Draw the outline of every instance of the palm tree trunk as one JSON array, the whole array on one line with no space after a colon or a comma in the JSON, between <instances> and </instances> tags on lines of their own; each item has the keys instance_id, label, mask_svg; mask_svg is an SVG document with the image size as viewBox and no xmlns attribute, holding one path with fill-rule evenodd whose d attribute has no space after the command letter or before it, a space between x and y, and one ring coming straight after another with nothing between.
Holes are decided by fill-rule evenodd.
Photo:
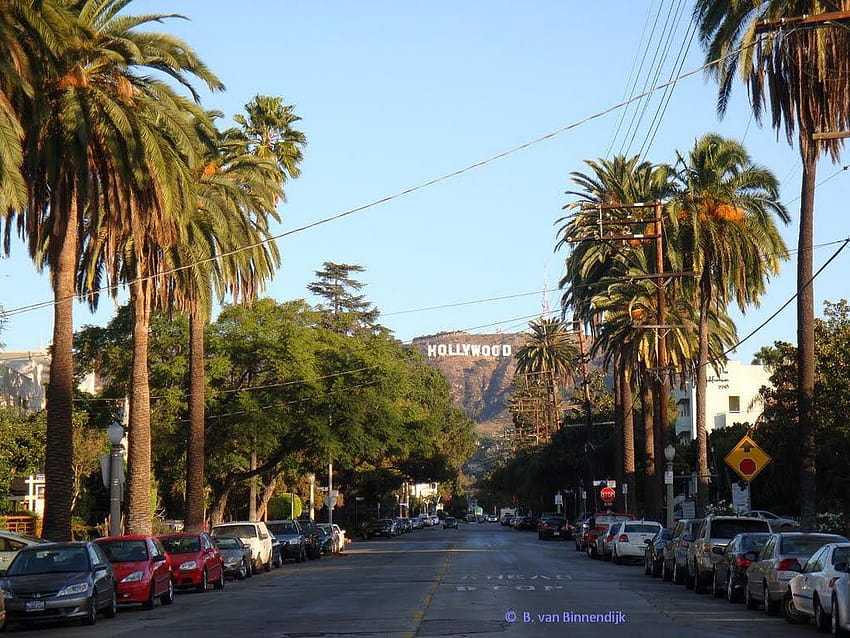
<instances>
[{"instance_id":1,"label":"palm tree trunk","mask_svg":"<svg viewBox=\"0 0 850 638\"><path fill-rule=\"evenodd\" d=\"M652 383L645 368L641 373L640 388L644 437L645 472L644 481L644 516L650 518L654 517L658 504L656 497L656 466L654 436L654 423L651 387Z\"/></svg>"},{"instance_id":2,"label":"palm tree trunk","mask_svg":"<svg viewBox=\"0 0 850 638\"><path fill-rule=\"evenodd\" d=\"M706 403L708 356L708 325L711 300L711 274L706 268L700 276L700 284L698 338L698 360L696 374L696 428L697 450L697 516L704 517L709 503L709 478L707 448Z\"/></svg>"},{"instance_id":3,"label":"palm tree trunk","mask_svg":"<svg viewBox=\"0 0 850 638\"><path fill-rule=\"evenodd\" d=\"M614 396L614 445L615 449L614 454L614 475L618 488L619 493L622 494L622 489L624 477L623 466L623 444L624 432L622 390L622 376L620 370L620 363L619 358L615 358L613 366ZM622 511L626 511L625 502Z\"/></svg>"},{"instance_id":4,"label":"palm tree trunk","mask_svg":"<svg viewBox=\"0 0 850 638\"><path fill-rule=\"evenodd\" d=\"M43 538L55 541L71 541L71 506L73 498L73 427L72 423L73 389L73 307L77 257L77 246L78 208L72 196L68 212L68 224L59 248L60 252L52 274L52 281L54 296L54 321L49 380L46 392L47 408L45 472L45 508L42 531Z\"/></svg>"},{"instance_id":5,"label":"palm tree trunk","mask_svg":"<svg viewBox=\"0 0 850 638\"><path fill-rule=\"evenodd\" d=\"M801 527L805 530L816 530L816 454L814 418L814 289L812 280L813 270L813 239L815 184L817 164L817 144L801 139L800 143L803 166L798 244L797 299L797 328L798 406L799 436L801 455L800 486L801 516Z\"/></svg>"},{"instance_id":6,"label":"palm tree trunk","mask_svg":"<svg viewBox=\"0 0 850 638\"><path fill-rule=\"evenodd\" d=\"M624 364L620 367L621 385L623 432L623 479L624 485L628 485L628 491L632 499L636 499L635 489L635 459L634 436L634 412L632 408L633 400L631 382ZM636 509L633 502L632 510Z\"/></svg>"},{"instance_id":7,"label":"palm tree trunk","mask_svg":"<svg viewBox=\"0 0 850 638\"><path fill-rule=\"evenodd\" d=\"M204 530L205 498L204 470L205 462L205 381L204 358L204 331L205 323L200 312L194 310L189 314L190 330L190 371L189 428L187 446L185 524L185 531L197 532Z\"/></svg>"},{"instance_id":8,"label":"palm tree trunk","mask_svg":"<svg viewBox=\"0 0 850 638\"><path fill-rule=\"evenodd\" d=\"M133 313L133 356L128 437L127 523L127 534L150 534L152 529L151 494L151 435L150 396L148 362L148 347L152 284L150 280L140 279L129 284Z\"/></svg>"}]
</instances>

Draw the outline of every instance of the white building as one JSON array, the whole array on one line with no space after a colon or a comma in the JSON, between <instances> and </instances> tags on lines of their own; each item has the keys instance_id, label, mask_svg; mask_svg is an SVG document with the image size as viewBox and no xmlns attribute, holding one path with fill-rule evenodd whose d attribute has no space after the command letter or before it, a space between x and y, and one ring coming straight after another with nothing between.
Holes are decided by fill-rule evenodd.
<instances>
[{"instance_id":1,"label":"white building","mask_svg":"<svg viewBox=\"0 0 850 638\"><path fill-rule=\"evenodd\" d=\"M761 386L770 386L769 373L762 365L745 365L736 361L729 361L719 375L709 366L706 396L706 430L709 432L739 423L755 424L756 420L763 412L758 393ZM674 426L677 437L693 440L696 436L695 412L696 408L696 390L690 381L684 390L674 388L673 395L679 410L679 416Z\"/></svg>"},{"instance_id":2,"label":"white building","mask_svg":"<svg viewBox=\"0 0 850 638\"><path fill-rule=\"evenodd\" d=\"M14 407L26 412L36 412L45 408L46 404L46 389L49 375L50 359L47 350L35 350L31 351L12 351L0 352L0 407Z\"/></svg>"}]
</instances>

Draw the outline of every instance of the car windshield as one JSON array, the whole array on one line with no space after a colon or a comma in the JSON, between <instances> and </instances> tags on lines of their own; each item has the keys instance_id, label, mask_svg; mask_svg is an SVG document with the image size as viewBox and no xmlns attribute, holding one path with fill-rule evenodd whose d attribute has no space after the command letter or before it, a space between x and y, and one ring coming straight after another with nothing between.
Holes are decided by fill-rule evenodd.
<instances>
[{"instance_id":1,"label":"car windshield","mask_svg":"<svg viewBox=\"0 0 850 638\"><path fill-rule=\"evenodd\" d=\"M126 540L98 541L99 546L102 548L110 562L131 562L146 561L148 558L147 548L144 540L138 539L136 540Z\"/></svg>"},{"instance_id":2,"label":"car windshield","mask_svg":"<svg viewBox=\"0 0 850 638\"><path fill-rule=\"evenodd\" d=\"M218 537L216 540L216 545L221 549L241 549L242 547L241 542L237 538L233 537Z\"/></svg>"},{"instance_id":3,"label":"car windshield","mask_svg":"<svg viewBox=\"0 0 850 638\"><path fill-rule=\"evenodd\" d=\"M288 521L290 522L266 523L271 533L277 535L298 534L298 530L296 525L294 522Z\"/></svg>"},{"instance_id":4,"label":"car windshield","mask_svg":"<svg viewBox=\"0 0 850 638\"><path fill-rule=\"evenodd\" d=\"M90 570L90 564L87 549L83 547L74 547L72 548L58 548L30 551L23 551L18 554L7 570L6 576L17 576L53 573L63 573L86 572Z\"/></svg>"},{"instance_id":5,"label":"car windshield","mask_svg":"<svg viewBox=\"0 0 850 638\"><path fill-rule=\"evenodd\" d=\"M658 532L660 528L660 526L656 524L655 525L647 523L627 523L623 531L625 533L649 533L654 534Z\"/></svg>"},{"instance_id":6,"label":"car windshield","mask_svg":"<svg viewBox=\"0 0 850 638\"><path fill-rule=\"evenodd\" d=\"M770 536L769 534L765 534L761 535L747 535L742 537L742 549L747 552L760 550Z\"/></svg>"},{"instance_id":7,"label":"car windshield","mask_svg":"<svg viewBox=\"0 0 850 638\"><path fill-rule=\"evenodd\" d=\"M712 521L710 533L711 538L719 538L730 539L740 533L749 532L766 532L770 530L767 522L763 520L745 519L723 519Z\"/></svg>"},{"instance_id":8,"label":"car windshield","mask_svg":"<svg viewBox=\"0 0 850 638\"><path fill-rule=\"evenodd\" d=\"M234 525L229 525L217 526L213 528L213 534L223 534L235 536L239 538L257 538L257 529L252 525L244 525L236 524Z\"/></svg>"},{"instance_id":9,"label":"car windshield","mask_svg":"<svg viewBox=\"0 0 850 638\"><path fill-rule=\"evenodd\" d=\"M780 554L784 555L801 556L810 556L824 545L835 540L831 537L815 536L803 536L801 537L782 537L780 545Z\"/></svg>"},{"instance_id":10,"label":"car windshield","mask_svg":"<svg viewBox=\"0 0 850 638\"><path fill-rule=\"evenodd\" d=\"M159 537L166 551L171 554L176 554L195 553L200 551L200 539L196 536L185 537L179 536Z\"/></svg>"}]
</instances>

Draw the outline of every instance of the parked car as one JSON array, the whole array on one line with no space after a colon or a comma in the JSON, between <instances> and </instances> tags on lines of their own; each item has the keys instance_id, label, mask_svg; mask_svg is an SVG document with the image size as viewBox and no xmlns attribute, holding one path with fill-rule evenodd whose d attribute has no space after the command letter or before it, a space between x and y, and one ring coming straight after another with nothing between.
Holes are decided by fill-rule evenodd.
<instances>
[{"instance_id":1,"label":"parked car","mask_svg":"<svg viewBox=\"0 0 850 638\"><path fill-rule=\"evenodd\" d=\"M718 597L725 594L726 598L730 603L743 601L743 596L747 578L746 572L753 561L757 560L758 554L764 544L770 537L770 533L763 532L759 533L744 533L736 535L724 548L717 547L712 550L722 557L716 562L712 578L712 595Z\"/></svg>"},{"instance_id":2,"label":"parked car","mask_svg":"<svg viewBox=\"0 0 850 638\"><path fill-rule=\"evenodd\" d=\"M635 515L628 513L604 512L598 512L588 521L588 531L582 544L589 549L588 555L595 557L597 554L602 557L601 547L593 547L600 532L609 528L611 524L621 522L627 520L635 520Z\"/></svg>"},{"instance_id":3,"label":"parked car","mask_svg":"<svg viewBox=\"0 0 850 638\"><path fill-rule=\"evenodd\" d=\"M281 550L281 560L292 559L299 563L307 559L306 544L304 532L299 522L293 519L280 519L267 521L266 522L267 527L272 535L279 541Z\"/></svg>"},{"instance_id":4,"label":"parked car","mask_svg":"<svg viewBox=\"0 0 850 638\"><path fill-rule=\"evenodd\" d=\"M599 525L593 526L588 533L585 543L587 556L591 558L596 558L601 559L604 555L604 536L609 533L610 529L614 523L605 523Z\"/></svg>"},{"instance_id":5,"label":"parked car","mask_svg":"<svg viewBox=\"0 0 850 638\"><path fill-rule=\"evenodd\" d=\"M626 561L638 561L643 559L647 543L664 527L660 523L653 521L625 521L614 525L611 555L612 562L619 564Z\"/></svg>"},{"instance_id":6,"label":"parked car","mask_svg":"<svg viewBox=\"0 0 850 638\"><path fill-rule=\"evenodd\" d=\"M458 529L458 522L456 518L452 517L446 517L443 521L442 525L443 529L451 528Z\"/></svg>"},{"instance_id":7,"label":"parked car","mask_svg":"<svg viewBox=\"0 0 850 638\"><path fill-rule=\"evenodd\" d=\"M796 531L781 529L784 527L799 528L799 523L792 518L780 516L765 510L752 510L743 515L753 517L762 518L766 520L770 523L773 532L788 531Z\"/></svg>"},{"instance_id":8,"label":"parked car","mask_svg":"<svg viewBox=\"0 0 850 638\"><path fill-rule=\"evenodd\" d=\"M567 540L569 535L569 525L567 521L563 516L558 515L554 515L541 520L538 527L538 540L552 539L561 540Z\"/></svg>"},{"instance_id":9,"label":"parked car","mask_svg":"<svg viewBox=\"0 0 850 638\"><path fill-rule=\"evenodd\" d=\"M671 539L664 549L664 563L662 573L662 580L667 581L671 580L676 584L686 584L688 567L687 554L691 543L695 541L704 519L699 518L681 519L675 522Z\"/></svg>"},{"instance_id":10,"label":"parked car","mask_svg":"<svg viewBox=\"0 0 850 638\"><path fill-rule=\"evenodd\" d=\"M720 516L710 516L705 519L693 543L688 547L687 558L689 585L697 593L705 593L713 575L716 563L720 561L722 555L713 551L715 547L725 547L731 539L739 533L750 532L763 532L768 533L772 530L766 520L752 517Z\"/></svg>"},{"instance_id":11,"label":"parked car","mask_svg":"<svg viewBox=\"0 0 850 638\"><path fill-rule=\"evenodd\" d=\"M661 528L649 541L645 542L644 561L645 574L654 577L661 577L663 572L664 556L663 552L665 547L672 538L673 528Z\"/></svg>"},{"instance_id":12,"label":"parked car","mask_svg":"<svg viewBox=\"0 0 850 638\"><path fill-rule=\"evenodd\" d=\"M499 519L497 515L493 513L486 515L486 522L491 523L498 522Z\"/></svg>"},{"instance_id":13,"label":"parked car","mask_svg":"<svg viewBox=\"0 0 850 638\"><path fill-rule=\"evenodd\" d=\"M320 527L316 523L317 537L317 541L320 549L321 555L331 554L333 550L333 538L331 532L330 532L324 528Z\"/></svg>"},{"instance_id":14,"label":"parked car","mask_svg":"<svg viewBox=\"0 0 850 638\"><path fill-rule=\"evenodd\" d=\"M338 553L343 551L345 542L344 532L337 524L323 523L317 523L318 527L327 533L330 534L332 539L331 548L332 553ZM410 518L412 526L414 524L414 520Z\"/></svg>"},{"instance_id":15,"label":"parked car","mask_svg":"<svg viewBox=\"0 0 850 638\"><path fill-rule=\"evenodd\" d=\"M243 580L247 577L252 577L251 562L252 558L251 553L251 548L236 537L224 536L220 536L213 539L222 557L224 568L224 573L226 577L232 577L238 580Z\"/></svg>"},{"instance_id":16,"label":"parked car","mask_svg":"<svg viewBox=\"0 0 850 638\"><path fill-rule=\"evenodd\" d=\"M843 637L850 636L850 573L843 573L833 584L830 608L831 634L834 637Z\"/></svg>"},{"instance_id":17,"label":"parked car","mask_svg":"<svg viewBox=\"0 0 850 638\"><path fill-rule=\"evenodd\" d=\"M106 618L114 618L117 608L116 577L112 566L101 548L90 542L30 544L19 551L0 580L5 606L6 628L15 623L27 623L81 619L85 625L95 625L97 614L102 612Z\"/></svg>"},{"instance_id":18,"label":"parked car","mask_svg":"<svg viewBox=\"0 0 850 638\"><path fill-rule=\"evenodd\" d=\"M208 588L210 582L215 589L222 589L225 584L224 562L220 552L210 536L206 532L194 533L187 533L183 532L157 536L167 553L173 581L175 588L190 588L204 593Z\"/></svg>"},{"instance_id":19,"label":"parked car","mask_svg":"<svg viewBox=\"0 0 850 638\"><path fill-rule=\"evenodd\" d=\"M252 553L252 571L257 574L261 570L270 571L272 566L273 552L272 537L264 521L239 521L218 524L212 527L211 536L235 536L251 547Z\"/></svg>"},{"instance_id":20,"label":"parked car","mask_svg":"<svg viewBox=\"0 0 850 638\"><path fill-rule=\"evenodd\" d=\"M28 535L15 533L10 531L0 530L0 570L7 569L9 565L15 556L22 548L47 542L43 539Z\"/></svg>"},{"instance_id":21,"label":"parked car","mask_svg":"<svg viewBox=\"0 0 850 638\"><path fill-rule=\"evenodd\" d=\"M585 551L587 547L587 537L590 530L593 526L593 516L588 516L586 517L577 519L573 526L574 530L573 537L576 551Z\"/></svg>"},{"instance_id":22,"label":"parked car","mask_svg":"<svg viewBox=\"0 0 850 638\"><path fill-rule=\"evenodd\" d=\"M758 556L758 560L753 562L747 570L747 585L745 589L745 601L748 609L755 609L762 603L768 615L778 615L790 580L802 569L802 565L820 548L827 543L850 542L847 538L833 534L794 532L783 532L772 535L765 543Z\"/></svg>"},{"instance_id":23,"label":"parked car","mask_svg":"<svg viewBox=\"0 0 850 638\"><path fill-rule=\"evenodd\" d=\"M102 549L114 569L115 578L118 582L117 590L119 604L136 604L141 603L144 609L152 609L157 599L164 605L170 605L174 599L174 588L167 554L159 540L152 536L140 535L124 535L97 539L95 543Z\"/></svg>"},{"instance_id":24,"label":"parked car","mask_svg":"<svg viewBox=\"0 0 850 638\"><path fill-rule=\"evenodd\" d=\"M825 633L831 629L832 597L834 583L847 572L848 562L850 562L850 543L829 543L816 551L805 564L801 573L794 576L790 581L783 600L786 621L793 623L803 622L813 617L818 631Z\"/></svg>"},{"instance_id":25,"label":"parked car","mask_svg":"<svg viewBox=\"0 0 850 638\"><path fill-rule=\"evenodd\" d=\"M298 521L303 531L305 540L305 550L306 554L309 559L320 559L323 554L323 550L324 536L316 525L315 521L309 518L299 518ZM394 523L395 534L401 533L397 529L397 525Z\"/></svg>"}]
</instances>

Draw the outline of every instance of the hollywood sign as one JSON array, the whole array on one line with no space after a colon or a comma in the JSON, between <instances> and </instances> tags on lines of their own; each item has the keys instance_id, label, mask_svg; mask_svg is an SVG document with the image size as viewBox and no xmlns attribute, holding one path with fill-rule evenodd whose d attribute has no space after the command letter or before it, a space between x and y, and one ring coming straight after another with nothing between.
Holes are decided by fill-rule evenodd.
<instances>
[{"instance_id":1,"label":"hollywood sign","mask_svg":"<svg viewBox=\"0 0 850 638\"><path fill-rule=\"evenodd\" d=\"M426 356L430 358L433 357L456 356L489 357L512 357L512 346L508 344L495 344L491 345L471 344L426 344Z\"/></svg>"}]
</instances>

